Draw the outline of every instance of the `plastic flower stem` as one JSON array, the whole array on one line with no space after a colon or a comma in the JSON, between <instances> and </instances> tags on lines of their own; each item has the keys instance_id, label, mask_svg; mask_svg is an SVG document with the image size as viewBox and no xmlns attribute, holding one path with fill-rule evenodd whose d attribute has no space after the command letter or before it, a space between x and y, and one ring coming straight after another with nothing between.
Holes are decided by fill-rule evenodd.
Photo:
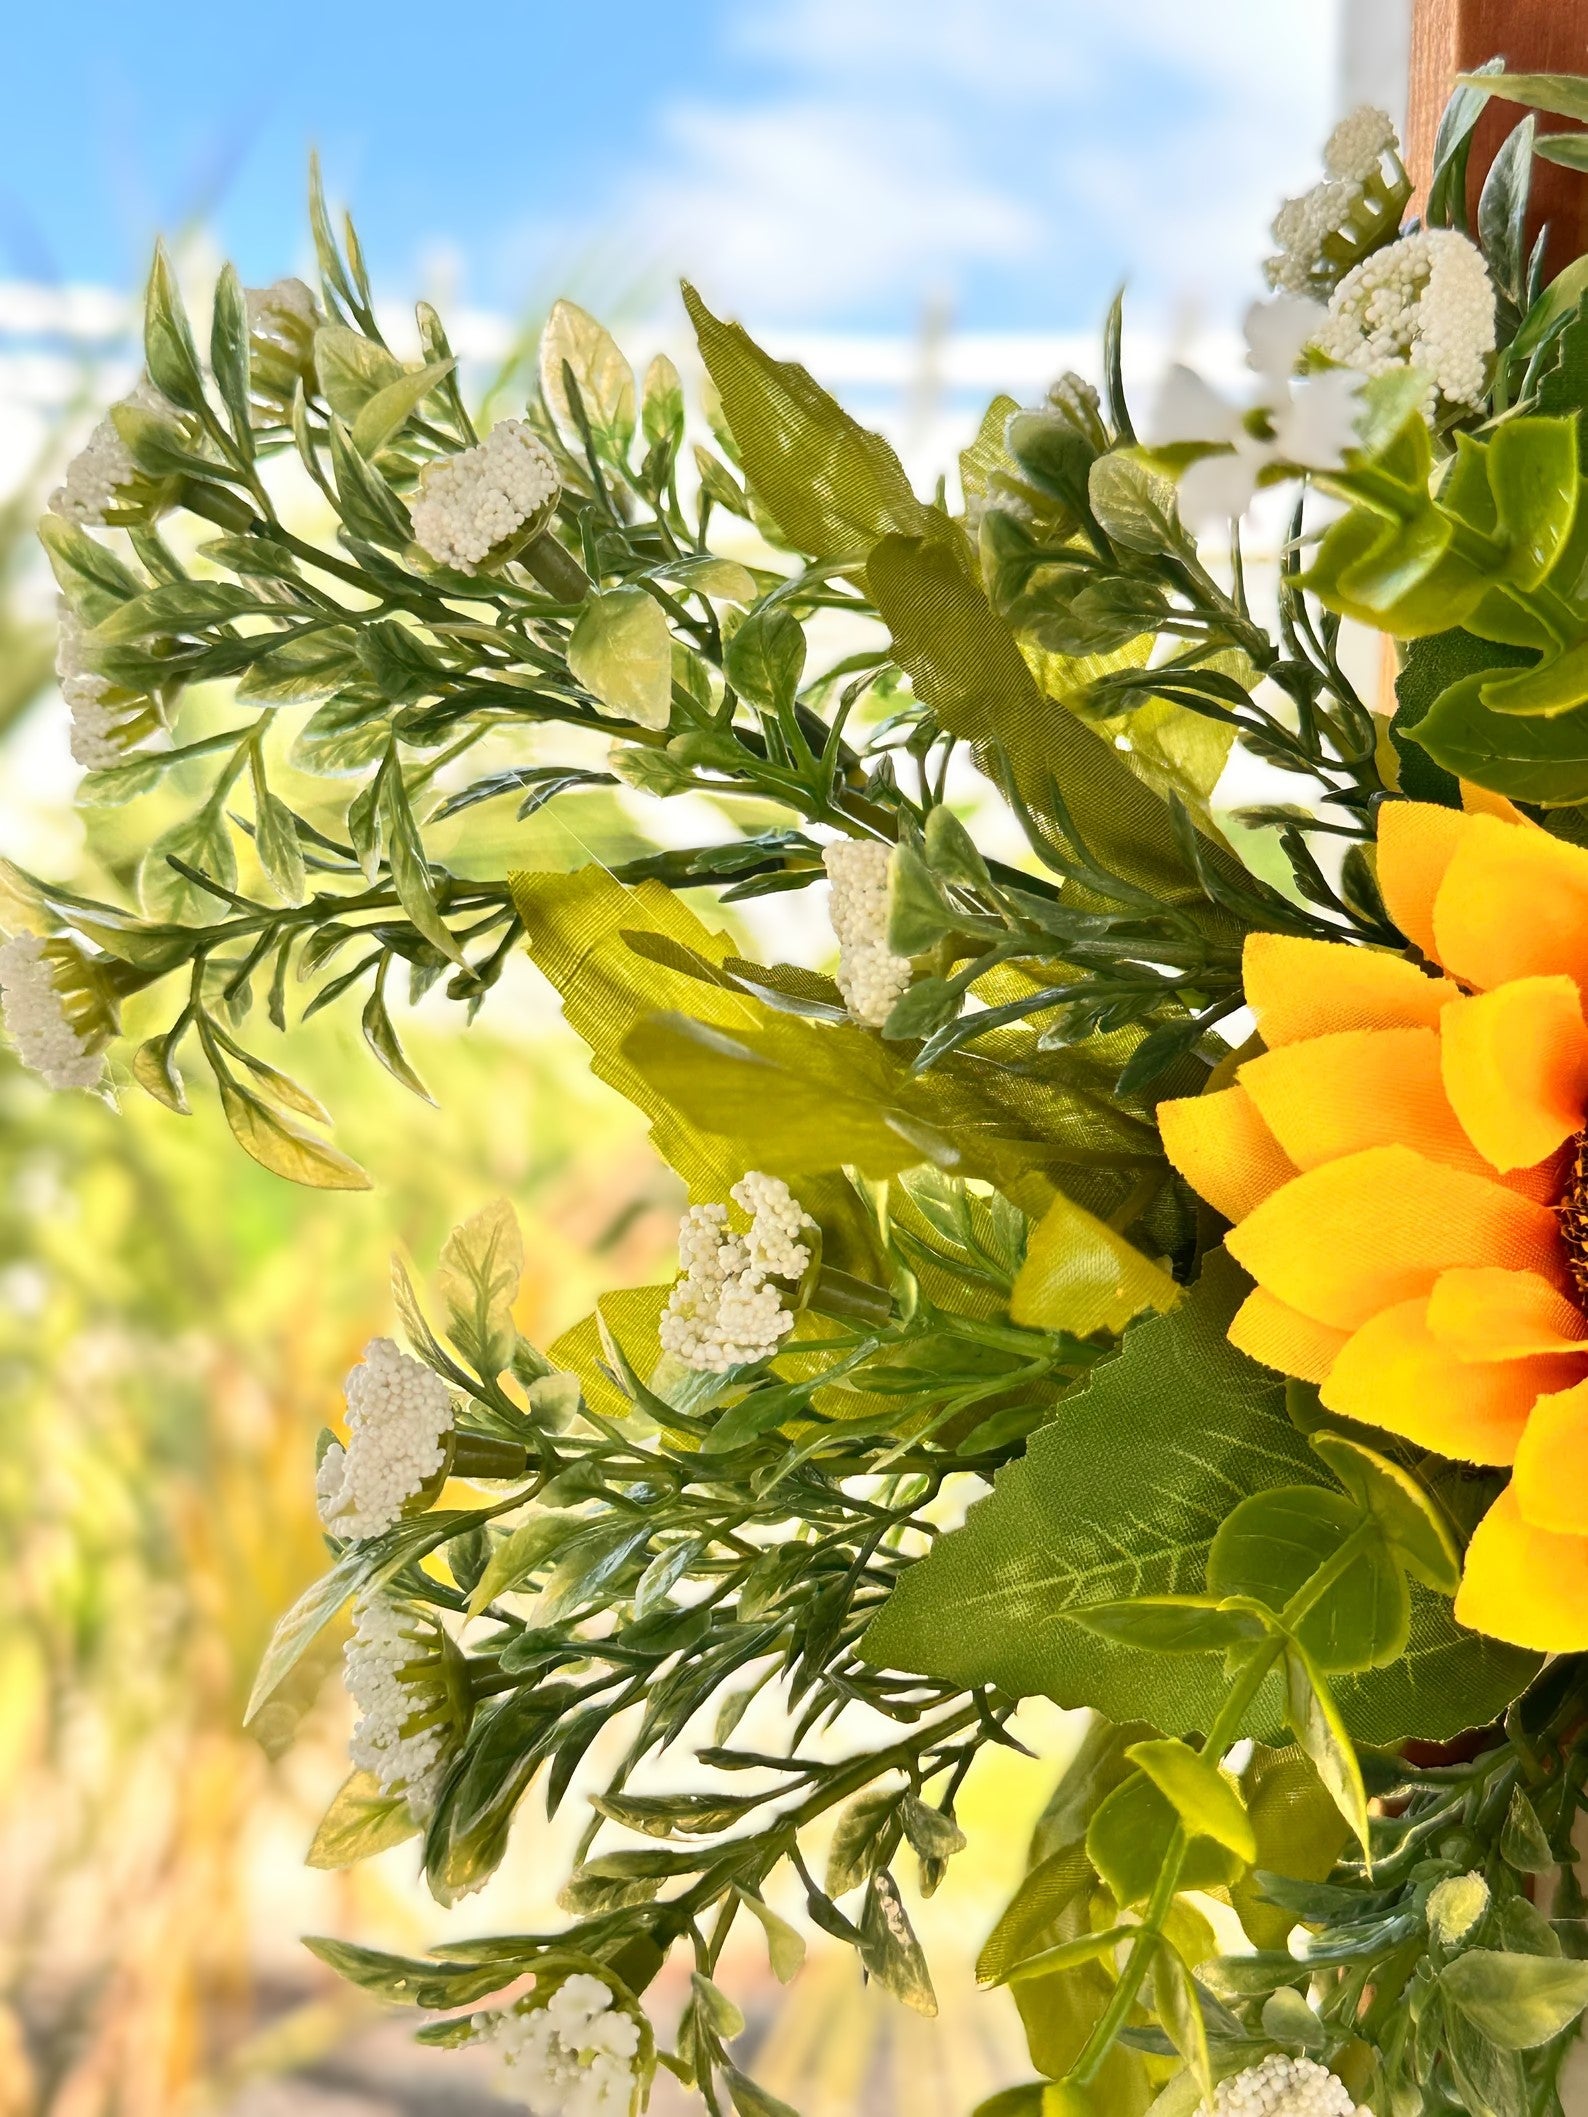
<instances>
[{"instance_id":1,"label":"plastic flower stem","mask_svg":"<svg viewBox=\"0 0 1588 2117\"><path fill-rule=\"evenodd\" d=\"M1203 1753L1217 1760L1237 1738L1243 1718L1284 1647L1286 1637L1335 1581L1343 1576L1380 1534L1376 1523L1365 1519L1303 1584L1279 1614L1274 1632L1257 1644L1209 1730ZM1190 1841L1183 1824L1177 1824L1136 1938L1107 2005L1066 2079L1082 2087L1095 2079L1133 2005L1151 1959L1162 1938L1162 1928L1175 1897Z\"/></svg>"}]
</instances>

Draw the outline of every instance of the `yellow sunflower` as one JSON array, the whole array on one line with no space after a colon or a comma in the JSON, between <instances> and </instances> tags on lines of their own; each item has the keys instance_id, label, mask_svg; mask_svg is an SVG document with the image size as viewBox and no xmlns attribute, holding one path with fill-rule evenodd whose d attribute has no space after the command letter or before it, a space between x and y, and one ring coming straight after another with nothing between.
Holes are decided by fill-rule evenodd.
<instances>
[{"instance_id":1,"label":"yellow sunflower","mask_svg":"<svg viewBox=\"0 0 1588 2117\"><path fill-rule=\"evenodd\" d=\"M1470 794L1467 812L1405 801L1386 805L1379 818L1378 877L1389 911L1432 968L1387 952L1268 933L1247 939L1244 984L1266 1051L1240 1066L1231 1087L1160 1107L1164 1144L1173 1164L1233 1225L1226 1247L1257 1283L1230 1328L1231 1341L1259 1362L1319 1385L1324 1406L1455 1459L1512 1469L1512 1478L1472 1536L1455 1614L1474 1630L1545 1651L1588 1649L1588 1129L1588 852L1549 835L1496 796Z\"/></svg>"}]
</instances>

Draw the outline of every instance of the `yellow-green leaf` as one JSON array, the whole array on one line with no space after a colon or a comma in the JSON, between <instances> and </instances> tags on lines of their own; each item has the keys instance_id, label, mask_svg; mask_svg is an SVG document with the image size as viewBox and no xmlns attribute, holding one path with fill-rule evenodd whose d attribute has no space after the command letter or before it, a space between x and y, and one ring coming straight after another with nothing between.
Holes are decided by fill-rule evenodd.
<instances>
[{"instance_id":1,"label":"yellow-green leaf","mask_svg":"<svg viewBox=\"0 0 1588 2117\"><path fill-rule=\"evenodd\" d=\"M1012 1320L1028 1327L1069 1331L1084 1337L1100 1330L1117 1332L1143 1311L1165 1312L1179 1300L1182 1291L1172 1277L1084 1207L1059 1194L1032 1231L1024 1262L1014 1284L1010 1311Z\"/></svg>"},{"instance_id":2,"label":"yellow-green leaf","mask_svg":"<svg viewBox=\"0 0 1588 2117\"><path fill-rule=\"evenodd\" d=\"M568 643L568 664L575 678L607 713L655 730L667 728L671 713L672 679L672 639L666 616L657 602L641 588L626 585L592 596L582 611Z\"/></svg>"},{"instance_id":3,"label":"yellow-green leaf","mask_svg":"<svg viewBox=\"0 0 1588 2117\"><path fill-rule=\"evenodd\" d=\"M218 1083L224 1112L231 1130L244 1150L263 1166L286 1179L313 1188L338 1190L369 1189L372 1181L359 1165L329 1142L317 1138L234 1081L221 1076Z\"/></svg>"},{"instance_id":4,"label":"yellow-green leaf","mask_svg":"<svg viewBox=\"0 0 1588 2117\"><path fill-rule=\"evenodd\" d=\"M344 1781L319 1824L306 1857L306 1865L318 1869L339 1870L414 1837L421 1827L411 1814L404 1794L384 1795L375 1775L358 1769Z\"/></svg>"},{"instance_id":5,"label":"yellow-green leaf","mask_svg":"<svg viewBox=\"0 0 1588 2117\"><path fill-rule=\"evenodd\" d=\"M1125 1753L1172 1804L1188 1832L1213 1838L1249 1865L1257 1857L1253 1827L1236 1786L1221 1772L1217 1763L1175 1738L1158 1738L1135 1743Z\"/></svg>"}]
</instances>

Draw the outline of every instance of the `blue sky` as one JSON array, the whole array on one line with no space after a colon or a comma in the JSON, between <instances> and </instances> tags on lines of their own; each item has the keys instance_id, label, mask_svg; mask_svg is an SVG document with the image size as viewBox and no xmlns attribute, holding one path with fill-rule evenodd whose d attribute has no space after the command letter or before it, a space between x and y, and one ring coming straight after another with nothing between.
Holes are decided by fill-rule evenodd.
<instances>
[{"instance_id":1,"label":"blue sky","mask_svg":"<svg viewBox=\"0 0 1588 2117\"><path fill-rule=\"evenodd\" d=\"M907 330L931 301L969 329L1066 329L1094 321L1117 279L1129 277L1139 313L1170 315L1196 285L1204 312L1227 315L1253 288L1264 227L1283 191L1308 183L1335 103L1337 0L805 0L452 0L195 5L193 0L62 0L11 13L0 159L0 277L127 284L141 274L153 232L204 209L250 281L304 266L303 169L309 142L319 144L333 193L353 206L379 282L394 293L434 290L507 312L531 306L562 284L606 308L655 308L680 269L753 322Z\"/></svg>"}]
</instances>

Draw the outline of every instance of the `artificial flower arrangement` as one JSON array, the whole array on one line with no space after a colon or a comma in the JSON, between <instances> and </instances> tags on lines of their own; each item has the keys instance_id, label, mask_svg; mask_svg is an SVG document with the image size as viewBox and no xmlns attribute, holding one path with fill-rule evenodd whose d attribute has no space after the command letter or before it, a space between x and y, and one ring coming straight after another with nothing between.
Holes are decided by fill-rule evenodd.
<instances>
[{"instance_id":1,"label":"artificial flower arrangement","mask_svg":"<svg viewBox=\"0 0 1588 2117\"><path fill-rule=\"evenodd\" d=\"M304 1708L310 1643L350 1605L355 1764L310 1853L332 1867L411 1839L443 1905L488 1879L526 1802L554 1810L604 1756L558 1930L451 1945L410 1961L330 1939L310 1945L359 1985L427 2011L423 2041L496 2044L533 2111L619 2117L666 2065L720 2116L787 2117L734 2054L743 2019L716 1974L731 1929L758 1923L777 1977L796 1975L807 1943L766 1892L791 1870L810 1920L907 2007L936 2005L906 1899L970 1859L955 1799L1026 1695L1092 1712L978 1968L1019 2000L1035 2076L986 2114L1547 2114L1588 1996L1588 1926L1572 1840L1588 1763L1588 515L1579 502L1588 389L1588 262L1554 276L1523 238L1533 158L1582 164L1580 138L1515 128L1467 220L1467 156L1495 68L1463 81L1445 117L1422 226L1388 121L1361 110L1330 138L1321 184L1282 211L1243 404L1175 369L1148 415L1126 402L1115 306L1097 388L1066 374L1036 407L997 399L959 465L961 506L917 497L887 444L687 289L716 449L690 439L680 376L660 355L642 381L593 318L559 303L524 414L475 425L438 315L421 304L417 362L387 347L351 225L339 240L314 192L320 286L218 284L205 362L163 256L149 284L145 377L74 462L41 532L61 590L61 673L87 802L132 802L174 774L192 809L146 846L132 903L92 902L17 873L0 981L21 1056L62 1087L123 1080L186 1112L183 1066L207 1068L236 1140L280 1175L334 1189L367 1182L252 1026L351 1000L375 1058L421 1093L389 1005L396 979L476 1008L521 948L689 1190L675 1283L620 1291L544 1352L515 1330L518 1231L504 1204L459 1227L440 1259L438 1311L396 1275L407 1347L370 1345L318 1464L331 1570L281 1622L250 1711L277 1742ZM615 786L708 796L721 835L605 868L479 875L460 816L512 799L520 815ZM838 970L746 959L710 906L809 886L828 891ZM1294 800L1221 821L1210 797L1236 744L1293 778ZM1398 643L1394 713L1362 698L1341 660L1343 619ZM1294 503L1273 581L1249 580L1239 520L1260 486ZM643 1997L675 1950L690 1964L689 1998L664 2048ZM1588 81L1506 75L1512 102L1588 118ZM971 827L997 800L1028 852L996 859ZM295 531L282 470L336 523L330 538ZM750 1706L782 1712L777 1746L735 1740ZM690 1791L647 1786L654 1757L684 1751Z\"/></svg>"}]
</instances>

